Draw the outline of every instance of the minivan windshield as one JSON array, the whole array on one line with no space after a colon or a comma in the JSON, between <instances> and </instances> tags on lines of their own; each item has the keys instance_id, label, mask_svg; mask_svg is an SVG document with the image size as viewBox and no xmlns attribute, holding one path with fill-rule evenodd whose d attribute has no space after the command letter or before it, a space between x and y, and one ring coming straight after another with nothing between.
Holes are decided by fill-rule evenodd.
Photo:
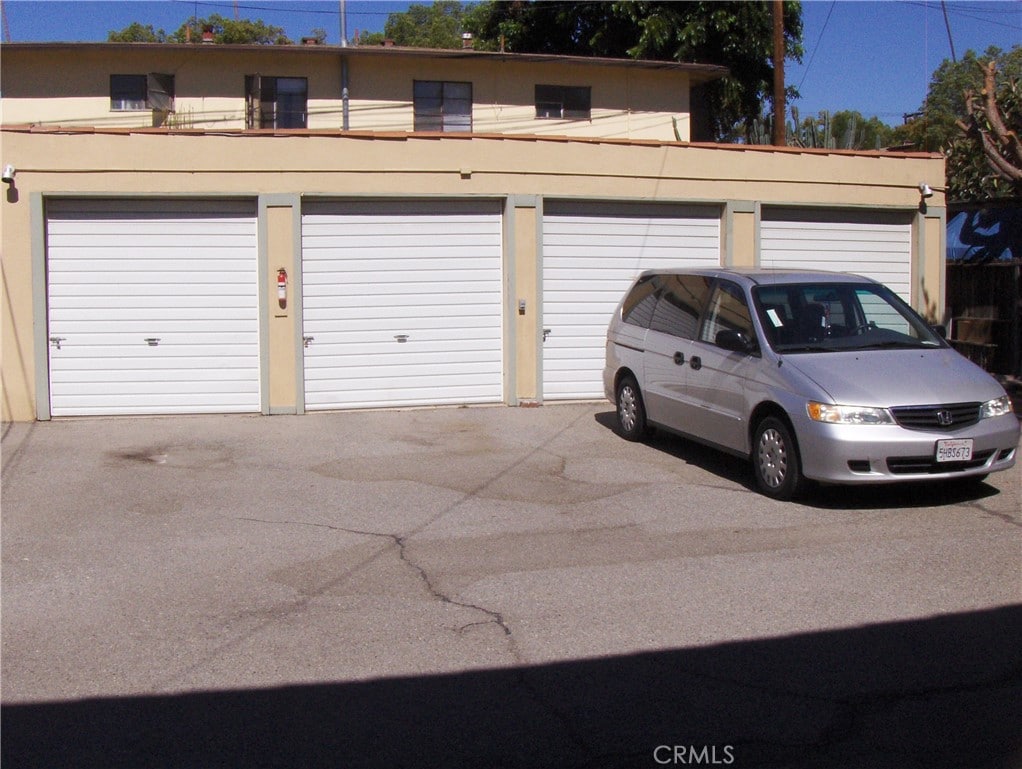
<instances>
[{"instance_id":1,"label":"minivan windshield","mask_svg":"<svg viewBox=\"0 0 1022 769\"><path fill-rule=\"evenodd\" d=\"M768 342L774 351L782 353L802 353L858 350L939 348L947 345L907 304L885 286L868 283L826 283L765 284L752 289L757 313Z\"/></svg>"}]
</instances>

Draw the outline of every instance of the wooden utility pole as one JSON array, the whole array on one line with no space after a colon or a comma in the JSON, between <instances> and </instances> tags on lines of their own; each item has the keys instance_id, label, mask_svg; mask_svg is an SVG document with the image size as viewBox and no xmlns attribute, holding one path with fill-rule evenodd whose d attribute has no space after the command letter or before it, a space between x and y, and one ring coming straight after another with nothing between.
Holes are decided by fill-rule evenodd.
<instances>
[{"instance_id":1,"label":"wooden utility pole","mask_svg":"<svg viewBox=\"0 0 1022 769\"><path fill-rule=\"evenodd\" d=\"M784 64L785 56L783 6L783 0L773 0L772 5L773 27L773 58L774 76L773 99L773 146L786 146L785 123L786 106Z\"/></svg>"}]
</instances>

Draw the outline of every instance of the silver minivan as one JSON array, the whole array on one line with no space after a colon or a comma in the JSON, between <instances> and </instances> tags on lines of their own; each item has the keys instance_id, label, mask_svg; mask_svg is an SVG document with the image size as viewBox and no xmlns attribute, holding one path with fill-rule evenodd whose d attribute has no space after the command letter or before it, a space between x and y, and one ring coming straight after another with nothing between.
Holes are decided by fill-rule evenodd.
<instances>
[{"instance_id":1,"label":"silver minivan","mask_svg":"<svg viewBox=\"0 0 1022 769\"><path fill-rule=\"evenodd\" d=\"M616 406L620 433L629 440L640 440L651 427L659 427L751 460L758 488L768 496L788 500L803 490L806 480L847 484L952 479L974 481L1014 466L1020 431L1009 397L995 379L952 349L942 336L887 287L864 277L844 273L766 270L694 269L644 272L631 286L612 318L608 329L604 381L606 395Z\"/></svg>"}]
</instances>

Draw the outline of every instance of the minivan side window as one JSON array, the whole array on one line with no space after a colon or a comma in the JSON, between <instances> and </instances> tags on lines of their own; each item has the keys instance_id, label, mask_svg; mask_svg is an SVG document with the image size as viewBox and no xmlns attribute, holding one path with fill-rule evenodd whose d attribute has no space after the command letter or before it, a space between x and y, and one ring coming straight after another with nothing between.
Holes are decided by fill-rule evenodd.
<instances>
[{"instance_id":1,"label":"minivan side window","mask_svg":"<svg viewBox=\"0 0 1022 769\"><path fill-rule=\"evenodd\" d=\"M741 333L751 340L755 339L750 311L740 287L730 282L720 281L714 290L707 315L703 325L700 340L714 344L718 333L723 330L731 330Z\"/></svg>"},{"instance_id":2,"label":"minivan side window","mask_svg":"<svg viewBox=\"0 0 1022 769\"><path fill-rule=\"evenodd\" d=\"M648 329L657 298L656 294L658 283L654 275L638 281L626 298L622 306L622 320L626 323Z\"/></svg>"},{"instance_id":3,"label":"minivan side window","mask_svg":"<svg viewBox=\"0 0 1022 769\"><path fill-rule=\"evenodd\" d=\"M656 306L650 324L650 329L686 339L695 339L699 317L709 294L712 279L706 276L690 275L670 275L665 277L659 301Z\"/></svg>"}]
</instances>

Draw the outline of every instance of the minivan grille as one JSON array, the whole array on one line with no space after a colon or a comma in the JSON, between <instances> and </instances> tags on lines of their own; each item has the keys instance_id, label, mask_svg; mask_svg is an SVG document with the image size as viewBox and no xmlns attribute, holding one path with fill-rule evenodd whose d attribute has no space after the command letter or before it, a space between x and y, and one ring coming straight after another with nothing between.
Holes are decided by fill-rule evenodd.
<instances>
[{"instance_id":1,"label":"minivan grille","mask_svg":"<svg viewBox=\"0 0 1022 769\"><path fill-rule=\"evenodd\" d=\"M974 424L979 421L980 403L959 403L953 404L895 407L890 410L899 425L907 429L928 430L951 430Z\"/></svg>"}]
</instances>

